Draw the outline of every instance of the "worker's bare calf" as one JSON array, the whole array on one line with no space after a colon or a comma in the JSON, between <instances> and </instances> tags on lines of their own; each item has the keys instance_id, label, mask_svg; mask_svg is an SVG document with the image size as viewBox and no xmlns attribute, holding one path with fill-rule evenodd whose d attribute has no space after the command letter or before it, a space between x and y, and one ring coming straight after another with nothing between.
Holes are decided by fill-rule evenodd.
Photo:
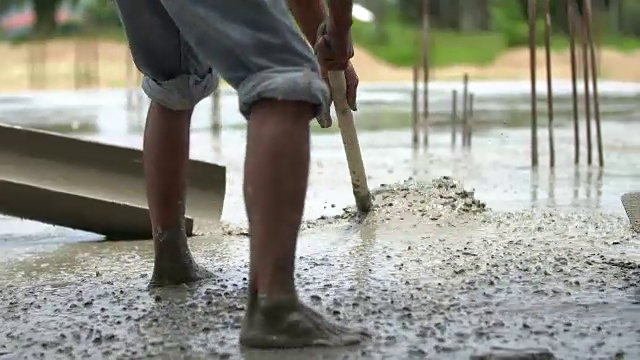
<instances>
[{"instance_id":1,"label":"worker's bare calf","mask_svg":"<svg viewBox=\"0 0 640 360\"><path fill-rule=\"evenodd\" d=\"M182 225L188 154L190 109L214 90L218 73L237 91L240 112L249 119L245 165L244 191L248 214L251 252L248 308L242 330L241 343L252 347L275 348L348 345L362 341L361 332L333 324L298 300L294 284L294 263L297 237L303 213L309 167L310 120L329 107L330 94L321 77L321 70L315 55L294 24L284 0L203 1L191 0L117 1L136 63L144 74L143 88L153 101L145 132L144 161L151 218L155 233L156 264L152 284L163 285L194 281L206 276L194 262L187 246ZM341 16L332 22L332 49L342 49L340 61L332 61L326 50L322 52L323 69L330 70L326 63L341 63L344 71L350 54L338 45L346 43L351 21L351 1L341 0L330 4L350 5L332 11ZM296 16L312 44L316 43L314 34L325 17L319 0L304 18ZM310 5L305 0L297 8ZM322 43L329 47L323 34Z\"/></svg>"},{"instance_id":2,"label":"worker's bare calf","mask_svg":"<svg viewBox=\"0 0 640 360\"><path fill-rule=\"evenodd\" d=\"M154 268L150 286L163 286L194 282L210 276L211 274L196 264L188 247L185 229L185 198L189 152L189 133L192 110L172 110L153 101L149 109L144 137L144 165L147 194L153 231L155 256Z\"/></svg>"},{"instance_id":3,"label":"worker's bare calf","mask_svg":"<svg viewBox=\"0 0 640 360\"><path fill-rule=\"evenodd\" d=\"M294 283L294 267L297 238L303 212L308 179L310 151L310 134L309 123L316 111L317 105L301 101L282 101L271 99L262 99L252 105L247 136L247 147L244 174L244 192L251 237L250 276L248 304L241 335L241 342L244 346L263 348L284 348L314 346L344 346L362 342L362 332L333 324L300 301L297 296Z\"/></svg>"}]
</instances>

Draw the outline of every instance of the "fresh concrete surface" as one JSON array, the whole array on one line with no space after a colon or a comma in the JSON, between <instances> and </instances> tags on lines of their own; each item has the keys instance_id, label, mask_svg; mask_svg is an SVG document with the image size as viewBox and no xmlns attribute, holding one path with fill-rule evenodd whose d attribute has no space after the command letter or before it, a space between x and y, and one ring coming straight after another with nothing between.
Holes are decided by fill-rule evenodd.
<instances>
[{"instance_id":1,"label":"fresh concrete surface","mask_svg":"<svg viewBox=\"0 0 640 360\"><path fill-rule=\"evenodd\" d=\"M375 333L374 339L363 346L345 349L274 352L241 351L236 342L244 307L248 251L246 237L219 234L193 239L192 246L199 262L216 273L216 279L191 287L184 286L152 292L145 290L152 264L151 242L93 243L74 244L23 260L11 261L0 270L0 303L4 307L0 348L7 358L164 358L326 359L399 358L464 359L495 346L514 348L517 355L529 348L542 348L560 359L636 359L640 357L640 262L627 259L624 254L639 245L624 218L607 214L526 210L508 213L485 212L483 204L449 180L438 180L434 188L414 184L390 187L376 195L377 211L363 221L351 213L312 222L301 236L297 281L302 297L337 321L365 326ZM547 359L540 349L534 359Z\"/></svg>"},{"instance_id":2,"label":"fresh concrete surface","mask_svg":"<svg viewBox=\"0 0 640 360\"><path fill-rule=\"evenodd\" d=\"M235 97L223 98L225 126L219 139L209 130L210 114L206 104L196 110L192 140L192 157L228 166L227 193L223 216L226 225L203 229L206 235L190 240L199 262L216 273L215 279L192 288L180 287L149 294L145 288L152 265L151 242L99 242L99 236L0 217L0 345L5 358L86 358L405 359L464 359L490 351L494 359L549 359L549 352L559 359L639 359L638 341L640 240L632 231L620 202L620 194L636 190L640 181L640 146L632 135L639 132L637 100L603 99L602 108L612 112L603 117L606 169L573 167L571 125L566 113L556 115L556 171L548 172L546 134L540 129L540 170L529 170L529 131L526 124L502 123L522 116L529 105L526 90L514 92L510 83L496 96L488 85L476 82L477 117L493 124L475 127L472 152L450 149L448 127L434 125L428 151L411 152L409 130L376 128L381 117L408 118L408 93L388 89L377 92L364 88L356 117L371 187L390 189L376 196L377 213L364 222L341 209L353 202L342 146L338 134L313 134L311 177L298 260L298 280L301 296L314 306L341 321L367 326L376 335L372 341L358 348L265 353L244 351L237 346L238 329L244 306L248 252L241 186L245 134L241 128L228 126L227 120L241 122ZM112 91L89 105L69 95L34 95L27 111L24 102L0 113L0 117L16 119L44 128L61 119L76 136L134 147L141 146L142 114L131 117L123 111L124 94ZM443 186L435 190L420 185L446 173L462 180L467 191ZM433 93L432 110L447 118L450 89L461 84L450 84L448 89ZM397 186L410 176L420 181ZM473 197L486 202L489 212ZM490 350L493 345L513 350Z\"/></svg>"}]
</instances>

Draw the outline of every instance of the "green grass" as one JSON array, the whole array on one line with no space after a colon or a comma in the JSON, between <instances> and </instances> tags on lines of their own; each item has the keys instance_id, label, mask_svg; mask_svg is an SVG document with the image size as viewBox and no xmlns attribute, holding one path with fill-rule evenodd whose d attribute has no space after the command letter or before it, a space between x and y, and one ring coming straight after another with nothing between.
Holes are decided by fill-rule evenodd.
<instances>
[{"instance_id":1,"label":"green grass","mask_svg":"<svg viewBox=\"0 0 640 360\"><path fill-rule=\"evenodd\" d=\"M431 67L442 67L454 65L486 65L492 63L500 54L508 49L504 36L496 32L472 33L464 33L452 31L433 29L430 34L430 41ZM394 18L390 17L384 27L387 41L381 42L376 38L374 24L355 21L352 30L355 43L382 60L397 66L412 66L420 58L419 30ZM100 38L115 41L125 41L124 33L120 27L101 27L88 31L82 28L79 32L65 31L54 35L53 38L85 37ZM613 48L625 52L640 50L640 39L620 36L613 34L603 34L597 37L596 42L600 45ZM569 42L566 36L558 34L552 37L552 49L561 51L568 48ZM19 43L30 39L14 39L13 42Z\"/></svg>"},{"instance_id":2,"label":"green grass","mask_svg":"<svg viewBox=\"0 0 640 360\"><path fill-rule=\"evenodd\" d=\"M72 26L68 26L58 30L56 33L46 35L46 40L67 39L98 39L122 42L127 41L123 30L119 27L115 27L111 26L107 27L99 27L88 29L79 28ZM32 33L25 36L21 36L12 38L8 38L0 36L0 41L8 41L16 45L41 39L37 34Z\"/></svg>"},{"instance_id":3,"label":"green grass","mask_svg":"<svg viewBox=\"0 0 640 360\"><path fill-rule=\"evenodd\" d=\"M431 44L430 45L432 66L445 66L455 64L487 64L492 62L500 52L505 50L506 46L501 36L495 33L475 33L463 34L450 31L435 30L430 33ZM400 66L412 66L419 57L419 33L416 29L398 22L390 22L385 26L387 42L379 43L375 37L373 25L359 22L355 22L352 30L355 43L369 51L374 55L392 64Z\"/></svg>"},{"instance_id":4,"label":"green grass","mask_svg":"<svg viewBox=\"0 0 640 360\"><path fill-rule=\"evenodd\" d=\"M624 52L631 52L636 51L640 49L640 39L636 38L623 37L612 35L608 35L599 40L595 40L605 45L606 46L610 46Z\"/></svg>"},{"instance_id":5,"label":"green grass","mask_svg":"<svg viewBox=\"0 0 640 360\"><path fill-rule=\"evenodd\" d=\"M598 46L603 46L615 49L625 53L640 50L640 39L625 37L613 34L605 34L594 38L594 40ZM562 35L554 35L552 38L552 43L551 45L552 49L560 51L565 50L569 47L569 37ZM577 47L580 44L577 38Z\"/></svg>"},{"instance_id":6,"label":"green grass","mask_svg":"<svg viewBox=\"0 0 640 360\"><path fill-rule=\"evenodd\" d=\"M484 65L492 63L500 54L508 49L506 42L502 34L496 32L474 33L465 33L441 30L432 30L430 36L431 66L438 67L466 64L473 65ZM419 42L419 31L415 28L397 21L390 20L385 26L386 36L386 41L380 43L376 37L373 24L355 21L353 28L353 34L354 42L377 57L391 64L398 66L412 66L419 58L420 47ZM610 34L599 35L595 40L599 45L613 48L625 52L640 50L640 39ZM552 49L560 51L567 49L569 45L569 40L567 36L558 34L552 37ZM539 45L542 39L538 41Z\"/></svg>"}]
</instances>

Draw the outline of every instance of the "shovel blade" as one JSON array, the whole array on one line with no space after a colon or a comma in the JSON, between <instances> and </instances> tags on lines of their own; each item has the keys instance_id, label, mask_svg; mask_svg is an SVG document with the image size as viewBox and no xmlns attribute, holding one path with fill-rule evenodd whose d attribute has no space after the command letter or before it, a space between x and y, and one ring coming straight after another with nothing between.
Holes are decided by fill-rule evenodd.
<instances>
[{"instance_id":1,"label":"shovel blade","mask_svg":"<svg viewBox=\"0 0 640 360\"><path fill-rule=\"evenodd\" d=\"M151 237L141 150L79 139L52 133L0 124L0 213L21 218L98 233L112 239L147 238ZM226 167L190 159L186 201L186 215L189 229L193 220L208 226L212 222L214 226L219 222L223 205L226 183Z\"/></svg>"},{"instance_id":2,"label":"shovel blade","mask_svg":"<svg viewBox=\"0 0 640 360\"><path fill-rule=\"evenodd\" d=\"M640 232L640 192L633 192L631 193L627 193L622 195L621 200L624 208L627 214L631 224L632 229L637 232Z\"/></svg>"}]
</instances>

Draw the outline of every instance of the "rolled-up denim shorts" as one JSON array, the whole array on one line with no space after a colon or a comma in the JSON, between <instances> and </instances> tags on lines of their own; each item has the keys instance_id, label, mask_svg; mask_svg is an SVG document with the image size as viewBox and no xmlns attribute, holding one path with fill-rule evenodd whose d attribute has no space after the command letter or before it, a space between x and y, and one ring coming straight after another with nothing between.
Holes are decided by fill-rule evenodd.
<instances>
[{"instance_id":1,"label":"rolled-up denim shorts","mask_svg":"<svg viewBox=\"0 0 640 360\"><path fill-rule=\"evenodd\" d=\"M317 105L317 116L328 108L329 92L319 73L319 67L311 47L298 30L288 10L285 0L116 0L135 64L144 75L142 87L149 98L173 110L190 110L200 101L211 94L218 85L218 74L238 92L240 112L248 119L252 103L264 98L307 102Z\"/></svg>"}]
</instances>

